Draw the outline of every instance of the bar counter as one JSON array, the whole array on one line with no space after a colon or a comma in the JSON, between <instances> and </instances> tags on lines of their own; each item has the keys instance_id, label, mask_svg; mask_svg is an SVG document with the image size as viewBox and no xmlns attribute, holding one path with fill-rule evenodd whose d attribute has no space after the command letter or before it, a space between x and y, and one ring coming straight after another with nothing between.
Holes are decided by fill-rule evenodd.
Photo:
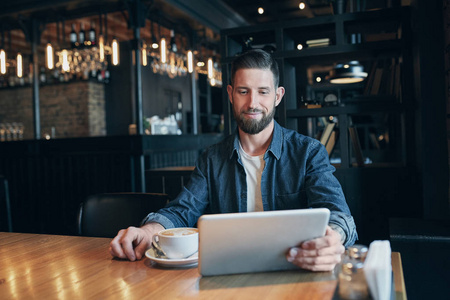
<instances>
[{"instance_id":1,"label":"bar counter","mask_svg":"<svg viewBox=\"0 0 450 300\"><path fill-rule=\"evenodd\" d=\"M35 233L66 234L74 234L77 214L79 205L88 195L106 192L138 192L145 191L145 170L165 167L193 165L201 151L207 146L217 142L223 137L218 134L206 134L202 135L140 135L38 140L0 142L0 174L5 176L9 183L13 226L13 231Z\"/></svg>"}]
</instances>

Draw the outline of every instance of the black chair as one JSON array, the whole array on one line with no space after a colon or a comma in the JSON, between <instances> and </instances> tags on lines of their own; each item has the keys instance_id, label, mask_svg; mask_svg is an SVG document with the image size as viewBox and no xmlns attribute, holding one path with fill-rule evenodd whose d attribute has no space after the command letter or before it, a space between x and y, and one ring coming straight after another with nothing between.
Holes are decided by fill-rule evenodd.
<instances>
[{"instance_id":1,"label":"black chair","mask_svg":"<svg viewBox=\"0 0 450 300\"><path fill-rule=\"evenodd\" d=\"M163 207L168 203L169 198L167 194L151 193L103 193L89 196L80 206L78 218L78 233L83 236L102 237L113 237L117 234L119 230L132 226L138 226L148 213L154 212Z\"/></svg>"},{"instance_id":2,"label":"black chair","mask_svg":"<svg viewBox=\"0 0 450 300\"><path fill-rule=\"evenodd\" d=\"M11 208L10 204L9 191L8 182L6 178L4 176L0 175L0 213L1 211L0 220L0 231L7 232L12 232L12 225Z\"/></svg>"},{"instance_id":3,"label":"black chair","mask_svg":"<svg viewBox=\"0 0 450 300\"><path fill-rule=\"evenodd\" d=\"M400 252L402 260L403 270L408 299L445 299L450 293L450 271L450 261L448 257L450 250L450 220L428 220L408 218L393 218L389 220L390 228L390 239L392 251Z\"/></svg>"}]
</instances>

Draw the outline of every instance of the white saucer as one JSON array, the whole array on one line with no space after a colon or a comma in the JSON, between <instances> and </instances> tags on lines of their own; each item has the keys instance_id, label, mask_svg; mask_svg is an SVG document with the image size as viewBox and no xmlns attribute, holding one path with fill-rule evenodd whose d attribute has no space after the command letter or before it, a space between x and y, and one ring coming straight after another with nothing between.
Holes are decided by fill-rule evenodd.
<instances>
[{"instance_id":1,"label":"white saucer","mask_svg":"<svg viewBox=\"0 0 450 300\"><path fill-rule=\"evenodd\" d=\"M198 253L195 253L192 257L181 259L170 259L158 258L156 257L154 248L149 248L145 253L146 257L160 265L164 266L177 267L189 267L196 266L198 263Z\"/></svg>"}]
</instances>

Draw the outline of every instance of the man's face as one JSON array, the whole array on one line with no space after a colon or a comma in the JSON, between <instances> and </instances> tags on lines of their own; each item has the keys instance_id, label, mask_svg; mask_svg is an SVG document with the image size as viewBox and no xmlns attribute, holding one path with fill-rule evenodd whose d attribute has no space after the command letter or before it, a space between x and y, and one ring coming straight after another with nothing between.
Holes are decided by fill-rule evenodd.
<instances>
[{"instance_id":1,"label":"man's face","mask_svg":"<svg viewBox=\"0 0 450 300\"><path fill-rule=\"evenodd\" d=\"M273 120L275 112L275 108L280 102L284 94L284 88L281 87L275 88L273 74L270 70L256 69L241 69L236 72L234 82L234 87L229 85L227 89L230 101L233 107L234 116L239 127L244 132L253 135L258 133L265 129Z\"/></svg>"}]
</instances>

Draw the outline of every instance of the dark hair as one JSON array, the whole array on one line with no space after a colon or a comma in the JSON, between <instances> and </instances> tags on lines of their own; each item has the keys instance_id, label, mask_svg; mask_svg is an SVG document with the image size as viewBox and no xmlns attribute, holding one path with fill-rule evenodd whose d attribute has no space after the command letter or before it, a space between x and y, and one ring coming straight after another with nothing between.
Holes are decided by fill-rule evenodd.
<instances>
[{"instance_id":1,"label":"dark hair","mask_svg":"<svg viewBox=\"0 0 450 300\"><path fill-rule=\"evenodd\" d=\"M278 65L276 61L270 54L263 50L259 49L254 49L243 53L236 57L232 63L231 68L231 85L234 85L234 81L236 72L241 69L258 69L269 70L272 72L274 79L274 87L277 88L279 83L279 72Z\"/></svg>"}]
</instances>

